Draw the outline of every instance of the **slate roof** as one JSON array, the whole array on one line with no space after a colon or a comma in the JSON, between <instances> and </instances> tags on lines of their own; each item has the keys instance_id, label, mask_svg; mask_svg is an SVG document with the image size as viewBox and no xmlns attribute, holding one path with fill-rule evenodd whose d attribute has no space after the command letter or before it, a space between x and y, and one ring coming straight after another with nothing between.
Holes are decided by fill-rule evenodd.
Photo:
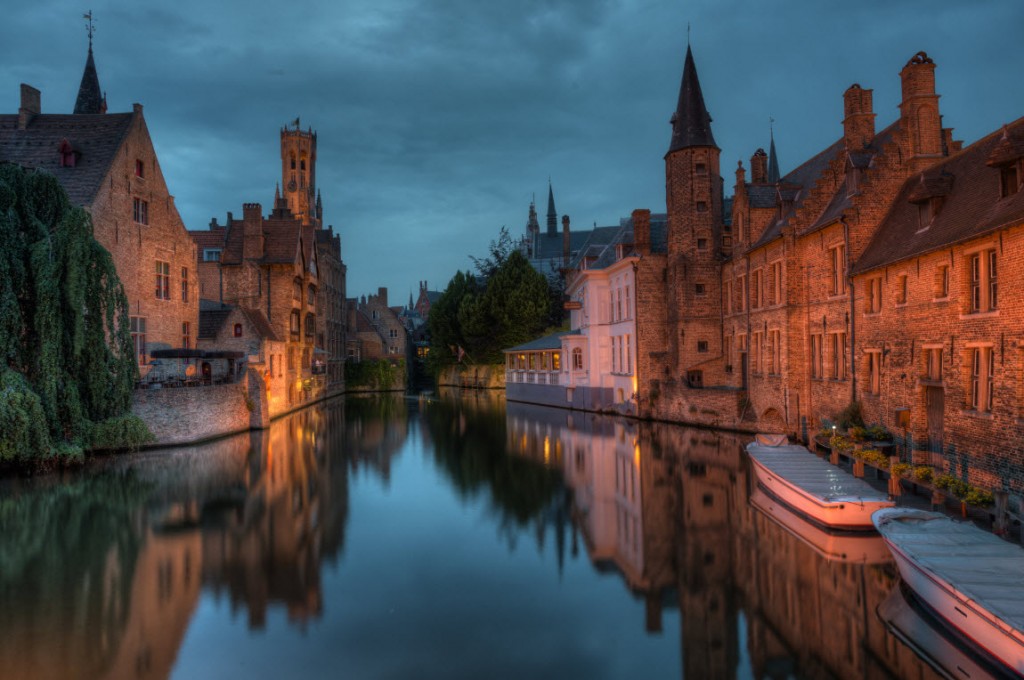
<instances>
[{"instance_id":1,"label":"slate roof","mask_svg":"<svg viewBox=\"0 0 1024 680\"><path fill-rule=\"evenodd\" d=\"M1000 170L986 164L998 147L1019 144L1024 155L1024 118L1020 118L1002 130L996 131L938 164L907 179L865 251L851 269L856 274L912 257L948 247L990 233L1008 225L1024 222L1024 190L1000 199ZM918 206L912 199L923 200L921 186L949 188L938 211L927 228L920 229Z\"/></svg>"},{"instance_id":2,"label":"slate roof","mask_svg":"<svg viewBox=\"0 0 1024 680\"><path fill-rule=\"evenodd\" d=\"M226 228L222 226L216 226L209 229L199 230L189 230L189 234L198 246L200 259L202 256L202 249L210 249L223 248L226 231Z\"/></svg>"},{"instance_id":3,"label":"slate roof","mask_svg":"<svg viewBox=\"0 0 1024 680\"><path fill-rule=\"evenodd\" d=\"M281 342L281 340L264 314L259 310L243 307L238 308L246 318L258 336L262 339L277 342Z\"/></svg>"},{"instance_id":4,"label":"slate roof","mask_svg":"<svg viewBox=\"0 0 1024 680\"><path fill-rule=\"evenodd\" d=\"M526 343L502 350L507 353L525 351L535 351L561 349L561 338L570 335L580 335L579 329L570 331L562 331L530 341Z\"/></svg>"},{"instance_id":5,"label":"slate roof","mask_svg":"<svg viewBox=\"0 0 1024 680\"><path fill-rule=\"evenodd\" d=\"M100 86L94 60L92 47L90 38L87 60L73 112L75 114L102 114L105 110L105 102Z\"/></svg>"},{"instance_id":6,"label":"slate roof","mask_svg":"<svg viewBox=\"0 0 1024 680\"><path fill-rule=\"evenodd\" d=\"M590 258L596 258L596 260L587 265L587 269L598 269L607 266L613 262L614 258L609 259L607 254L610 250L614 256L613 244L618 243L625 226L596 227L589 232L586 240L575 257L570 260L569 268L578 269L582 260Z\"/></svg>"},{"instance_id":7,"label":"slate roof","mask_svg":"<svg viewBox=\"0 0 1024 680\"><path fill-rule=\"evenodd\" d=\"M200 300L199 323L198 339L215 339L220 330L233 310L233 307L213 301L205 300Z\"/></svg>"},{"instance_id":8,"label":"slate roof","mask_svg":"<svg viewBox=\"0 0 1024 680\"><path fill-rule=\"evenodd\" d=\"M553 234L543 232L535 236L534 260L542 259L561 258L563 254L563 235L560 231ZM590 231L570 230L570 254L579 250L590 236Z\"/></svg>"},{"instance_id":9,"label":"slate roof","mask_svg":"<svg viewBox=\"0 0 1024 680\"><path fill-rule=\"evenodd\" d=\"M770 208L775 207L777 189L775 184L749 184L746 188L748 196L748 202L751 208Z\"/></svg>"},{"instance_id":10,"label":"slate roof","mask_svg":"<svg viewBox=\"0 0 1024 680\"><path fill-rule=\"evenodd\" d=\"M74 205L83 206L91 205L121 146L132 124L135 113L86 115L62 114L36 114L23 131L18 129L18 115L0 115L0 162L7 161L27 167L45 170L56 177ZM75 167L60 167L59 145L66 138L78 154Z\"/></svg>"},{"instance_id":11,"label":"slate roof","mask_svg":"<svg viewBox=\"0 0 1024 680\"><path fill-rule=\"evenodd\" d=\"M711 117L706 108L690 47L688 45L685 61L677 108L671 119L673 131L668 153L681 149L696 146L709 146L717 148L711 130Z\"/></svg>"}]
</instances>

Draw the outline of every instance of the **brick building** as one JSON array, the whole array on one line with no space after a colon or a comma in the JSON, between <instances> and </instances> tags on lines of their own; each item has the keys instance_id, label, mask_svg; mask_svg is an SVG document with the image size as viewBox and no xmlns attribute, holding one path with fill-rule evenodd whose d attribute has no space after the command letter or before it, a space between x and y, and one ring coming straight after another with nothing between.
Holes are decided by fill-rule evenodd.
<instances>
[{"instance_id":1,"label":"brick building","mask_svg":"<svg viewBox=\"0 0 1024 680\"><path fill-rule=\"evenodd\" d=\"M772 430L806 436L854 401L862 403L866 420L887 425L914 449L932 449L934 460L969 481L991 489L1024 493L1024 462L1020 457L1024 364L1015 336L1023 317L1016 308L1017 249L1024 209L1019 188L1024 172L1024 135L1019 121L965 149L942 124L932 59L919 52L901 70L902 99L897 120L876 132L871 90L854 83L843 95L843 136L783 176L774 157L759 149L751 157L749 182L741 162L736 170L732 201L724 197L719 157L692 54L688 48L666 164L667 237L664 252L652 247L646 224L635 224L638 397L641 416L749 430Z\"/></svg>"},{"instance_id":2,"label":"brick building","mask_svg":"<svg viewBox=\"0 0 1024 680\"><path fill-rule=\"evenodd\" d=\"M388 288L380 287L376 295L364 296L347 300L348 325L352 330L348 338L347 347L348 361L367 361L385 359L395 362L409 359L411 351L408 331L400 315L401 308L393 308L388 305Z\"/></svg>"},{"instance_id":3,"label":"brick building","mask_svg":"<svg viewBox=\"0 0 1024 680\"><path fill-rule=\"evenodd\" d=\"M198 293L195 268L196 248L184 226L162 174L140 103L127 113L107 113L106 100L100 89L90 38L88 56L73 114L43 114L40 91L22 83L19 113L0 116L0 162L11 162L53 174L65 189L72 204L82 207L91 214L95 239L110 252L128 299L131 329L142 374L148 372L150 355L153 350L194 346L198 323Z\"/></svg>"}]
</instances>

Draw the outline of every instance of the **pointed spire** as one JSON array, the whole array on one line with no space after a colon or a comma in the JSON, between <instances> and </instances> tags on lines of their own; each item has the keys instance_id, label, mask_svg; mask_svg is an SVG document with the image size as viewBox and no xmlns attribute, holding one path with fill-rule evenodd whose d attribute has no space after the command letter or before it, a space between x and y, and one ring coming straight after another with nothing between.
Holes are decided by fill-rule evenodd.
<instances>
[{"instance_id":1,"label":"pointed spire","mask_svg":"<svg viewBox=\"0 0 1024 680\"><path fill-rule=\"evenodd\" d=\"M708 146L717 148L711 130L711 117L706 109L691 50L688 45L677 108L670 121L673 131L669 153L680 149L697 146Z\"/></svg>"},{"instance_id":2,"label":"pointed spire","mask_svg":"<svg viewBox=\"0 0 1024 680\"><path fill-rule=\"evenodd\" d=\"M550 178L549 179L549 192L547 218L547 233L549 236L553 236L557 234L557 215L553 195L553 191Z\"/></svg>"},{"instance_id":3,"label":"pointed spire","mask_svg":"<svg viewBox=\"0 0 1024 680\"><path fill-rule=\"evenodd\" d=\"M773 134L773 130L770 130L770 137L771 135L770 145L768 166L767 181L771 184L777 184L780 180L780 173L776 151Z\"/></svg>"},{"instance_id":4,"label":"pointed spire","mask_svg":"<svg viewBox=\"0 0 1024 680\"><path fill-rule=\"evenodd\" d=\"M274 205L276 208L280 200L280 194L279 183L275 183L275 188Z\"/></svg>"},{"instance_id":5,"label":"pointed spire","mask_svg":"<svg viewBox=\"0 0 1024 680\"><path fill-rule=\"evenodd\" d=\"M105 113L106 108L104 95L102 94L94 61L92 47L90 38L87 60L83 74L73 113L78 114L98 114Z\"/></svg>"}]
</instances>

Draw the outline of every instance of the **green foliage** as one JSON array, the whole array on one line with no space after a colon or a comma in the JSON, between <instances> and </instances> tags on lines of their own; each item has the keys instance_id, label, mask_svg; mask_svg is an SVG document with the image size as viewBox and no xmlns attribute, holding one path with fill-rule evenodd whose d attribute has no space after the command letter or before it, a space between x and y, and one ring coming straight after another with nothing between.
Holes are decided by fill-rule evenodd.
<instances>
[{"instance_id":1,"label":"green foliage","mask_svg":"<svg viewBox=\"0 0 1024 680\"><path fill-rule=\"evenodd\" d=\"M976 488L972 486L962 498L963 501L970 505L985 507L991 506L994 502L994 495L990 492Z\"/></svg>"},{"instance_id":2,"label":"green foliage","mask_svg":"<svg viewBox=\"0 0 1024 680\"><path fill-rule=\"evenodd\" d=\"M935 487L942 490L946 490L950 489L951 485L958 481L953 475L947 474L943 474L934 478Z\"/></svg>"},{"instance_id":3,"label":"green foliage","mask_svg":"<svg viewBox=\"0 0 1024 680\"><path fill-rule=\"evenodd\" d=\"M4 163L0 168L0 354L7 370L24 377L22 384L5 381L11 391L3 398L7 416L19 427L0 431L0 449L17 459L43 458L78 450L87 442L92 423L127 413L137 370L128 323L128 304L109 253L93 239L91 218L86 211L71 205L59 183L51 176ZM28 426L23 422L28 413L37 425ZM38 423L46 430L43 438Z\"/></svg>"},{"instance_id":4,"label":"green foliage","mask_svg":"<svg viewBox=\"0 0 1024 680\"><path fill-rule=\"evenodd\" d=\"M866 428L866 434L867 438L873 441L889 441L893 438L891 432L881 424L877 424Z\"/></svg>"},{"instance_id":5,"label":"green foliage","mask_svg":"<svg viewBox=\"0 0 1024 680\"><path fill-rule=\"evenodd\" d=\"M867 430L863 427L857 426L853 426L848 429L847 434L851 440L858 442L864 441L867 437Z\"/></svg>"},{"instance_id":6,"label":"green foliage","mask_svg":"<svg viewBox=\"0 0 1024 680\"><path fill-rule=\"evenodd\" d=\"M857 401L853 401L835 416L835 424L842 430L848 431L851 427L857 426L864 427L861 404Z\"/></svg>"},{"instance_id":7,"label":"green foliage","mask_svg":"<svg viewBox=\"0 0 1024 680\"><path fill-rule=\"evenodd\" d=\"M346 362L345 367L345 375L346 385L350 387L362 387L380 390L391 390L401 386L401 377L404 373L405 367L404 359L393 364L384 358L376 361Z\"/></svg>"},{"instance_id":8,"label":"green foliage","mask_svg":"<svg viewBox=\"0 0 1024 680\"><path fill-rule=\"evenodd\" d=\"M51 452L50 437L46 427L46 417L38 395L32 391L23 375L5 368L0 375L0 461L9 461L27 457L30 452Z\"/></svg>"},{"instance_id":9,"label":"green foliage","mask_svg":"<svg viewBox=\"0 0 1024 680\"><path fill-rule=\"evenodd\" d=\"M141 446L152 442L155 438L143 420L132 414L128 414L107 419L93 425L90 434L90 447L96 449L137 449Z\"/></svg>"},{"instance_id":10,"label":"green foliage","mask_svg":"<svg viewBox=\"0 0 1024 680\"><path fill-rule=\"evenodd\" d=\"M934 471L932 467L925 465L921 465L914 468L914 478L919 481L925 483L929 483L933 480Z\"/></svg>"}]
</instances>

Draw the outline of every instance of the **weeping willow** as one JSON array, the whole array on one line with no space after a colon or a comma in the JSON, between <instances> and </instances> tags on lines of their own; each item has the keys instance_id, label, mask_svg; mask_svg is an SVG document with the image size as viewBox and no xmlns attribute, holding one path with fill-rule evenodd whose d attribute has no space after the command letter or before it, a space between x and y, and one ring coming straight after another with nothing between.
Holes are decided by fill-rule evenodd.
<instances>
[{"instance_id":1,"label":"weeping willow","mask_svg":"<svg viewBox=\"0 0 1024 680\"><path fill-rule=\"evenodd\" d=\"M137 373L129 327L127 299L109 253L94 238L89 213L72 205L54 176L0 163L0 384L0 460L46 458L56 455L79 455L89 444L95 424L124 416L130 409L132 389Z\"/></svg>"}]
</instances>

